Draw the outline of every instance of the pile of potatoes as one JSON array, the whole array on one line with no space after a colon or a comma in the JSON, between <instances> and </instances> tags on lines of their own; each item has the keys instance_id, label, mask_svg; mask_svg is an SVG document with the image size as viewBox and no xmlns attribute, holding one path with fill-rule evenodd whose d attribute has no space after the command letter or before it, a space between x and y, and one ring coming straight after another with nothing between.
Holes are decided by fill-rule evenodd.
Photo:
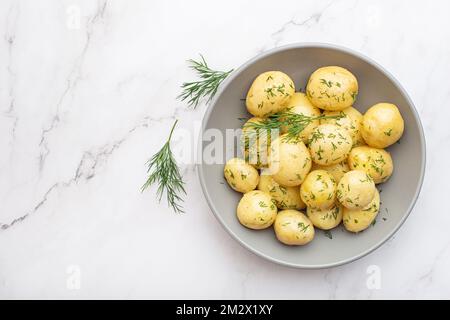
<instances>
[{"instance_id":1,"label":"pile of potatoes","mask_svg":"<svg viewBox=\"0 0 450 320\"><path fill-rule=\"evenodd\" d=\"M403 134L404 122L397 106L389 103L379 103L369 108L364 115L352 107L358 94L358 81L350 71L338 66L326 66L318 69L310 75L305 93L295 91L294 83L288 75L279 71L264 72L255 79L246 97L246 109L254 116L244 124L242 132L243 142L251 132L249 122L262 122L266 116L288 109L292 112L313 117L325 115L342 117L315 120L308 124L296 139L286 139L287 128L281 128L281 134L272 141L266 138L262 144L259 131L251 133L255 143L242 143L244 159L237 158L229 159L224 168L224 176L231 188L244 194L237 207L237 218L243 226L255 230L268 228L273 225L277 239L286 245L305 245L314 239L315 229L329 230L336 227L342 222L347 231L360 232L371 225L379 212L380 198L376 185L387 181L393 172L393 160L385 148L397 142Z\"/></svg>"}]
</instances>

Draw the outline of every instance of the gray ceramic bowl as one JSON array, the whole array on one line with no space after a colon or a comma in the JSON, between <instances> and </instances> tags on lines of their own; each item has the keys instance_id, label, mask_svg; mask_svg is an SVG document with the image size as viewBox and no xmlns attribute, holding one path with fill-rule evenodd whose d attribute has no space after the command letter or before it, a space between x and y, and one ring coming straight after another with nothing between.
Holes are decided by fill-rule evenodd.
<instances>
[{"instance_id":1,"label":"gray ceramic bowl","mask_svg":"<svg viewBox=\"0 0 450 320\"><path fill-rule=\"evenodd\" d=\"M258 255L274 262L293 267L304 268L325 268L348 263L364 256L377 248L389 239L399 228L407 218L415 203L419 194L424 176L425 162L425 140L420 120L414 105L405 91L392 75L372 60L353 51L332 45L322 44L300 43L277 48L255 57L233 72L220 88L205 115L202 126L202 132L209 128L215 128L224 132L226 128L240 128L243 123L239 118L249 118L243 99L255 77L264 71L275 70L283 71L293 79L297 88L304 88L309 75L317 68L328 65L337 65L349 69L358 79L360 91L354 107L363 113L376 102L390 102L397 105L405 121L405 132L399 143L389 147L395 166L394 175L384 184L380 185L382 205L375 225L358 234L353 234L345 231L342 226L332 230L332 240L324 232L316 229L315 239L306 246L286 246L277 241L272 228L260 231L250 230L240 225L236 217L236 206L242 195L232 190L223 179L223 164L199 164L198 169L199 177L205 197L212 211L223 226L240 244ZM208 142L201 142L200 153Z\"/></svg>"}]
</instances>

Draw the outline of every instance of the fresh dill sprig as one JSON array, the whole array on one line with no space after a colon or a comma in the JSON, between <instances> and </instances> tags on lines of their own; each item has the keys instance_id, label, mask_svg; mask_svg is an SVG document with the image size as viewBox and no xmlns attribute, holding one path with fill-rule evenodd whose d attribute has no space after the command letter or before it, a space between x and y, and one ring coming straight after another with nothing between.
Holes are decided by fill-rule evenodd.
<instances>
[{"instance_id":1,"label":"fresh dill sprig","mask_svg":"<svg viewBox=\"0 0 450 320\"><path fill-rule=\"evenodd\" d=\"M168 203L176 213L184 213L183 209L180 204L183 200L181 194L186 194L184 187L184 182L182 179L179 168L175 160L171 150L170 143L173 132L178 120L176 120L171 129L168 139L162 148L155 154L152 157L147 163L148 167L147 172L149 176L147 180L141 189L142 192L148 187L156 182L158 184L157 195L158 201L160 201L164 192L166 193Z\"/></svg>"},{"instance_id":2,"label":"fresh dill sprig","mask_svg":"<svg viewBox=\"0 0 450 320\"><path fill-rule=\"evenodd\" d=\"M181 87L183 89L182 93L177 97L183 101L188 100L188 106L195 109L200 102L201 98L208 97L207 101L209 103L216 93L219 86L222 82L233 70L233 69L226 72L222 71L218 71L210 69L207 63L202 55L200 55L201 59L202 60L198 61L191 59L187 61L190 63L190 68L196 71L201 80L192 82L184 82Z\"/></svg>"},{"instance_id":3,"label":"fresh dill sprig","mask_svg":"<svg viewBox=\"0 0 450 320\"><path fill-rule=\"evenodd\" d=\"M346 115L342 114L331 116L322 115L318 116L307 116L290 111L290 109L286 109L286 110L278 112L268 116L268 117L261 121L255 122L248 122L245 127L255 130L257 132L265 132L269 133L273 130L279 130L283 127L287 128L286 136L283 138L287 141L298 140L300 133L312 122L317 120L328 119L334 119L338 120Z\"/></svg>"}]
</instances>

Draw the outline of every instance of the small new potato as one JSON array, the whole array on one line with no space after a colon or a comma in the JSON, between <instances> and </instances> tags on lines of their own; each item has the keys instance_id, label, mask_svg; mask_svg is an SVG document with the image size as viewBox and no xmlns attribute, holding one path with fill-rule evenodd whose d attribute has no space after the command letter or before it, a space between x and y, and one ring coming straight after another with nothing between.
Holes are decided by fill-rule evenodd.
<instances>
[{"instance_id":1,"label":"small new potato","mask_svg":"<svg viewBox=\"0 0 450 320\"><path fill-rule=\"evenodd\" d=\"M347 130L351 137L353 143L353 147L365 144L361 133L361 129L363 116L358 110L352 107L349 107L341 111L324 111L323 116L334 116L343 115L343 117L338 119L323 119L319 122L322 124L334 124Z\"/></svg>"},{"instance_id":2,"label":"small new potato","mask_svg":"<svg viewBox=\"0 0 450 320\"><path fill-rule=\"evenodd\" d=\"M308 217L301 212L296 210L283 210L278 213L275 221L274 226L275 233L278 240L283 243L287 245L304 245L308 243L313 240L315 232L312 222L308 218Z\"/></svg>"},{"instance_id":3,"label":"small new potato","mask_svg":"<svg viewBox=\"0 0 450 320\"><path fill-rule=\"evenodd\" d=\"M224 168L224 175L226 180L231 187L236 191L244 193L248 192L255 189L259 182L259 175L257 170L242 159L238 158L233 158L228 160Z\"/></svg>"},{"instance_id":4,"label":"small new potato","mask_svg":"<svg viewBox=\"0 0 450 320\"><path fill-rule=\"evenodd\" d=\"M393 144L399 140L403 133L404 129L404 121L396 105L388 103L378 103L367 110L363 117L361 132L365 141L369 146L377 148L385 148Z\"/></svg>"},{"instance_id":5,"label":"small new potato","mask_svg":"<svg viewBox=\"0 0 450 320\"><path fill-rule=\"evenodd\" d=\"M308 207L320 209L326 209L332 207L335 202L336 196L336 182L331 174L324 170L314 170L309 173L300 188L300 194L303 201Z\"/></svg>"},{"instance_id":6,"label":"small new potato","mask_svg":"<svg viewBox=\"0 0 450 320\"><path fill-rule=\"evenodd\" d=\"M326 209L320 209L308 207L307 210L307 215L311 222L313 223L314 227L324 230L329 230L336 227L341 223L343 216L343 208L340 204L336 204L331 207Z\"/></svg>"},{"instance_id":7,"label":"small new potato","mask_svg":"<svg viewBox=\"0 0 450 320\"><path fill-rule=\"evenodd\" d=\"M286 140L286 134L282 134L272 142L269 157L269 171L275 181L284 186L299 186L305 179L311 168L311 157L308 149L302 141L298 140Z\"/></svg>"},{"instance_id":8,"label":"small new potato","mask_svg":"<svg viewBox=\"0 0 450 320\"><path fill-rule=\"evenodd\" d=\"M376 218L379 211L380 205L380 197L377 189L375 195L373 199L366 207L356 210L351 210L347 208L343 208L343 222L345 229L351 232L359 232L364 230L370 226Z\"/></svg>"},{"instance_id":9,"label":"small new potato","mask_svg":"<svg viewBox=\"0 0 450 320\"><path fill-rule=\"evenodd\" d=\"M362 170L369 174L373 179L376 184L382 183L388 180L392 174L394 169L393 161L391 155L386 151L382 149L379 149L366 146L362 146L352 149L348 158L348 163L349 167L353 170Z\"/></svg>"},{"instance_id":10,"label":"small new potato","mask_svg":"<svg viewBox=\"0 0 450 320\"><path fill-rule=\"evenodd\" d=\"M252 127L252 123L261 123L263 119L256 117L252 117L243 125L241 137L240 141L242 153L244 154L245 161L250 164L256 168L260 168L267 167L268 163L268 155L270 148L271 139L271 135L256 129Z\"/></svg>"},{"instance_id":11,"label":"small new potato","mask_svg":"<svg viewBox=\"0 0 450 320\"><path fill-rule=\"evenodd\" d=\"M352 140L350 134L344 129L332 124L321 124L311 134L309 140L309 148L311 155L313 161L320 165L330 165L345 161L352 147Z\"/></svg>"},{"instance_id":12,"label":"small new potato","mask_svg":"<svg viewBox=\"0 0 450 320\"><path fill-rule=\"evenodd\" d=\"M310 117L317 117L321 115L321 111L317 107L313 106L305 94L300 92L296 92L291 99L288 106L289 111L296 114L299 114ZM320 120L314 120L306 126L299 135L303 142L307 143L309 137L312 131L320 124ZM287 133L289 126L281 126L281 133Z\"/></svg>"},{"instance_id":13,"label":"small new potato","mask_svg":"<svg viewBox=\"0 0 450 320\"><path fill-rule=\"evenodd\" d=\"M269 71L261 74L254 80L247 94L246 101L246 105L248 112L257 117L264 117L282 110L288 105L288 103L295 91L294 83L290 77L284 73L279 71Z\"/></svg>"},{"instance_id":14,"label":"small new potato","mask_svg":"<svg viewBox=\"0 0 450 320\"><path fill-rule=\"evenodd\" d=\"M308 81L306 89L307 95L313 105L324 110L335 111L339 111L349 107L355 102L358 91L358 83L356 77L351 72L344 68L336 66L326 66L318 69L312 73Z\"/></svg>"},{"instance_id":15,"label":"small new potato","mask_svg":"<svg viewBox=\"0 0 450 320\"><path fill-rule=\"evenodd\" d=\"M270 227L274 222L277 215L277 209L270 195L264 192L258 190L254 190L244 194L239 203L237 209L237 215L239 222L247 228L259 230L260 229L264 229Z\"/></svg>"},{"instance_id":16,"label":"small new potato","mask_svg":"<svg viewBox=\"0 0 450 320\"><path fill-rule=\"evenodd\" d=\"M350 171L350 169L347 163L347 161L343 161L332 165L324 166L317 164L313 162L311 171L312 170L324 170L331 174L337 183L338 182L339 182L342 177L346 172Z\"/></svg>"},{"instance_id":17,"label":"small new potato","mask_svg":"<svg viewBox=\"0 0 450 320\"><path fill-rule=\"evenodd\" d=\"M363 208L369 204L373 199L375 195L376 191L375 184L372 178L365 171L359 170L353 170L346 173L339 182L336 193L338 199L341 204L347 208L352 209L358 209Z\"/></svg>"},{"instance_id":18,"label":"small new potato","mask_svg":"<svg viewBox=\"0 0 450 320\"><path fill-rule=\"evenodd\" d=\"M300 189L298 186L292 187L286 187L279 184L269 175L267 175L262 172L261 174L259 183L257 189L270 194L276 205L280 209L298 209L296 210L304 209L306 206L302 200L300 196Z\"/></svg>"}]
</instances>

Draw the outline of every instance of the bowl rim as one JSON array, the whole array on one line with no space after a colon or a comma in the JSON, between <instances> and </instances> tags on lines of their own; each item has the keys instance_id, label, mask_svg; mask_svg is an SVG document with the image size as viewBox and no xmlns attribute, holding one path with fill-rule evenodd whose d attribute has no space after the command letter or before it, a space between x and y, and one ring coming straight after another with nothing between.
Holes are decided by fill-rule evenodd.
<instances>
[{"instance_id":1,"label":"bowl rim","mask_svg":"<svg viewBox=\"0 0 450 320\"><path fill-rule=\"evenodd\" d=\"M204 196L206 198L209 208L225 230L242 246L257 255L272 262L289 267L303 269L322 269L340 266L357 260L371 253L377 249L392 237L404 223L409 216L416 203L423 185L426 163L426 142L423 127L417 110L412 100L409 95L397 79L388 71L382 66L371 58L355 50L335 44L315 42L300 42L276 47L258 54L247 61L229 75L220 86L214 97L208 106L203 118L199 137L198 152L197 156L199 160L196 165L197 173ZM248 244L244 241L230 229L218 213L218 211L206 187L205 178L203 168L205 164L201 161L203 148L202 138L206 125L209 120L214 106L224 91L233 80L245 69L252 64L261 59L279 52L298 48L321 48L330 49L343 52L355 56L376 68L389 78L397 88L403 95L411 107L412 113L418 124L420 140L421 158L420 178L413 198L408 208L402 218L392 230L383 238L371 247L352 257L331 263L308 265L288 262L273 257L262 252Z\"/></svg>"}]
</instances>

